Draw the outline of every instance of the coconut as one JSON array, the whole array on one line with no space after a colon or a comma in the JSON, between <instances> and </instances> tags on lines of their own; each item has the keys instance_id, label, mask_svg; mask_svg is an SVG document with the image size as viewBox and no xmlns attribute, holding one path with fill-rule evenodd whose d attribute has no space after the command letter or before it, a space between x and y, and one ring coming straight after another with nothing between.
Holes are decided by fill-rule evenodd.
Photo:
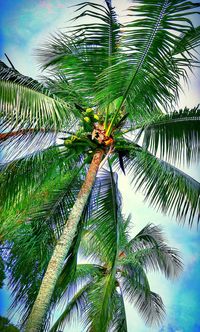
<instances>
[{"instance_id":1,"label":"coconut","mask_svg":"<svg viewBox=\"0 0 200 332\"><path fill-rule=\"evenodd\" d=\"M90 121L92 120L88 117L84 117L84 121L88 123L92 122Z\"/></svg>"},{"instance_id":2,"label":"coconut","mask_svg":"<svg viewBox=\"0 0 200 332\"><path fill-rule=\"evenodd\" d=\"M91 108L87 108L86 111L87 115L88 114L93 112L93 109Z\"/></svg>"}]
</instances>

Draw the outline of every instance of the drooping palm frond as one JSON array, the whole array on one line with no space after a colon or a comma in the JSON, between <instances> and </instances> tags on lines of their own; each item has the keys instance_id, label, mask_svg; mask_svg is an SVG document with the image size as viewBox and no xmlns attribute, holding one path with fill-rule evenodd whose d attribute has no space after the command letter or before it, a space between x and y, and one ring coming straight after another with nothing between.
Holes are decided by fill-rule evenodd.
<instances>
[{"instance_id":1,"label":"drooping palm frond","mask_svg":"<svg viewBox=\"0 0 200 332\"><path fill-rule=\"evenodd\" d=\"M17 94L13 98L10 95L7 106L6 106L3 94L2 97L2 104L3 105L0 121L0 148L2 149L4 156L4 160L9 159L21 158L23 154L24 150L30 151L32 150L45 148L50 145L55 145L58 131L66 126L70 129L77 121L74 116L76 115L78 120L78 113L74 105L75 96L73 90L67 93L66 88L64 94L65 98L63 98L63 94L59 94L57 88L52 89L52 85L49 84L50 78L43 84L29 77L23 75L16 70L17 69L10 68L2 62L0 62L0 79L3 85L5 83L11 84L8 88L12 90L12 85L13 84ZM25 103L21 105L20 98L23 99L23 95L20 97L20 88L18 92L18 85L26 91L32 90L33 93L36 92L38 102L34 101L32 105L32 100L29 100L32 109L28 109L29 105ZM6 116L3 111L6 107L10 107ZM40 105L39 97L47 100ZM17 103L21 113L19 116L16 111ZM57 101L59 105L61 113L56 105ZM5 90L5 96L10 92ZM49 118L51 123L48 124L47 118ZM59 122L59 126L57 127L56 121ZM41 120L39 124L37 118ZM57 108L56 112L53 108ZM18 100L16 104L15 99ZM33 110L34 114L31 113Z\"/></svg>"},{"instance_id":2,"label":"drooping palm frond","mask_svg":"<svg viewBox=\"0 0 200 332\"><path fill-rule=\"evenodd\" d=\"M49 147L53 147L57 145L57 132L53 131L46 132L45 130L36 131L27 129L23 129L19 130L11 131L4 132L0 134L0 147L1 153L3 157L3 164L8 163L13 160L20 159L27 155L35 154L37 152L45 150ZM0 165L1 168L1 162Z\"/></svg>"},{"instance_id":3,"label":"drooping palm frond","mask_svg":"<svg viewBox=\"0 0 200 332\"><path fill-rule=\"evenodd\" d=\"M120 214L120 209L121 199L119 191L117 187L117 174L107 170L103 169L99 171L99 175L96 180L88 207L88 215L89 219L87 223L88 225L84 233L83 240L81 246L83 250L82 253L88 256L94 252L98 253L97 257L101 259L101 261L106 262L108 259L109 265L116 257L116 247L118 240L118 229L119 225L122 221ZM88 246L89 242L92 244Z\"/></svg>"},{"instance_id":4,"label":"drooping palm frond","mask_svg":"<svg viewBox=\"0 0 200 332\"><path fill-rule=\"evenodd\" d=\"M130 142L127 141L127 147L120 150L124 153L123 160L126 173L132 175L132 183L134 183L134 189L142 191L147 201L156 208L166 214L174 215L180 223L187 221L190 227L194 223L198 225L200 217L200 198L199 200L200 192L200 184L190 176L164 161L157 158L139 146L132 143L132 148ZM118 159L114 162L120 167Z\"/></svg>"},{"instance_id":5,"label":"drooping palm frond","mask_svg":"<svg viewBox=\"0 0 200 332\"><path fill-rule=\"evenodd\" d=\"M67 292L63 294L62 299L68 300L68 304L55 325L59 329L59 325L56 324L66 323L68 318L72 319L73 314L69 312L70 298L76 298L76 295L85 287L86 283L90 283L91 287L86 294L83 313L80 312L78 316L88 331L95 328L95 331L126 331L127 329L123 297L127 298L132 304L134 303L147 324L150 325L160 324L164 316L164 306L160 296L151 291L148 281L146 273L149 269L164 271L165 276L174 278L182 268L182 263L177 253L177 251L167 246L161 228L150 224L143 228L134 238L129 241L126 233L130 223L130 217L119 230L118 237L123 240L118 243L118 254L114 265L107 263L103 263L101 253L94 243L87 237L88 245L91 251L98 251L96 257L100 256L99 261L102 261L102 265L88 264L82 264L77 266L77 270L68 286Z\"/></svg>"},{"instance_id":6,"label":"drooping palm frond","mask_svg":"<svg viewBox=\"0 0 200 332\"><path fill-rule=\"evenodd\" d=\"M113 300L114 309L113 312L113 316L112 321L109 327L112 331L121 332L126 332L128 331L127 324L126 314L125 310L125 306L124 302L123 295L121 292L120 294L117 288L114 293Z\"/></svg>"},{"instance_id":7,"label":"drooping palm frond","mask_svg":"<svg viewBox=\"0 0 200 332\"><path fill-rule=\"evenodd\" d=\"M177 112L172 112L167 115L161 115L154 118L148 120L138 133L138 138L142 137L142 144L143 148L148 150L155 155L159 155L159 158L164 159L170 162L180 164L186 161L188 165L192 162L197 162L200 152L200 110L198 106L191 109L186 108Z\"/></svg>"},{"instance_id":8,"label":"drooping palm frond","mask_svg":"<svg viewBox=\"0 0 200 332\"><path fill-rule=\"evenodd\" d=\"M148 224L127 244L126 249L127 255L125 259L126 263L129 261L135 263L133 262L138 262L144 269L147 273L150 270L163 272L166 277L173 279L181 273L182 269L182 263L179 252L173 248L172 248L167 245L163 236L163 233L160 227L150 224Z\"/></svg>"},{"instance_id":9,"label":"drooping palm frond","mask_svg":"<svg viewBox=\"0 0 200 332\"><path fill-rule=\"evenodd\" d=\"M200 44L200 26L196 26L198 27L193 27L186 32L181 34L179 38L174 46L174 48L172 52L174 56L177 55L182 54L185 52L187 52L191 57L191 62L194 57L191 53L192 49L194 53L195 49L197 52L197 48ZM185 65L189 64L189 62L186 58L185 61L186 61L184 64L184 59L182 59L182 64ZM198 61L197 59L197 63L198 65Z\"/></svg>"},{"instance_id":10,"label":"drooping palm frond","mask_svg":"<svg viewBox=\"0 0 200 332\"><path fill-rule=\"evenodd\" d=\"M91 97L94 97L94 85L98 76L104 68L108 67L112 62L112 55L116 52L119 35L119 25L116 19L116 15L113 8L112 8L107 1L107 7L93 2L84 2L79 4L77 9L78 15L74 19L74 21L83 19L83 22L69 29L67 33L63 32L59 32L55 35L43 46L36 52L40 60L43 64L43 68L49 68L54 71L55 67L63 77L64 76L68 83L74 87L76 92L85 97L87 102L91 103ZM92 18L94 23L85 23L84 18Z\"/></svg>"},{"instance_id":11,"label":"drooping palm frond","mask_svg":"<svg viewBox=\"0 0 200 332\"><path fill-rule=\"evenodd\" d=\"M87 328L88 331L95 329L98 332L106 332L114 315L114 309L115 307L113 298L115 293L115 272L112 268L110 273L105 275L105 276L95 283L95 287L93 287L93 291L88 294L88 301L90 305L87 311L88 311L87 315L89 316L89 322Z\"/></svg>"},{"instance_id":12,"label":"drooping palm frond","mask_svg":"<svg viewBox=\"0 0 200 332\"><path fill-rule=\"evenodd\" d=\"M70 319L73 319L75 314L70 306L71 301L76 298L79 293L81 294L83 289L87 288L87 293L85 293L84 306L83 310L78 310L79 305L77 302L76 307L77 311L76 314L77 318L81 318L81 321L85 327L88 323L88 319L87 315L88 307L90 304L88 301L88 296L89 292L92 292L98 279L102 277L105 269L101 266L94 264L77 264L75 271L72 276L68 276L68 280L67 277L66 270L66 266L64 267L62 272L59 278L57 285L62 291L62 296L58 296L57 291L57 286L54 295L56 295L57 299L63 301L63 307L66 302L65 308L63 312L52 328L52 332L56 328L63 326L64 327ZM69 271L70 266L67 261L68 267Z\"/></svg>"},{"instance_id":13,"label":"drooping palm frond","mask_svg":"<svg viewBox=\"0 0 200 332\"><path fill-rule=\"evenodd\" d=\"M165 312L163 303L161 297L157 294L151 291L147 278L143 270L141 265L134 261L134 264L130 264L124 265L125 268L122 273L121 289L123 294L129 301L135 305L139 312L141 316L147 325L159 325L163 320Z\"/></svg>"},{"instance_id":14,"label":"drooping palm frond","mask_svg":"<svg viewBox=\"0 0 200 332\"><path fill-rule=\"evenodd\" d=\"M50 331L52 332L59 328L64 328L67 323L68 322L76 317L80 319L84 327L89 331L93 328L103 332L108 330L102 325L104 324L101 320L101 325L97 327L95 320L98 316L93 316L94 307L96 307L99 300L99 295L98 291L96 287L105 277L104 273L105 269L100 266L95 266L95 264L79 264L77 267L77 271L73 282L76 282L76 277L80 278L81 284L80 282L79 288L76 284L75 290L73 287L73 292L71 298L60 316L56 322L53 326ZM111 326L113 331L127 331L126 318L124 305L122 296L115 290L112 296L112 313L110 319L107 323L109 330ZM80 311L80 302L76 303L76 313L71 306L77 298L83 292L85 292L85 298ZM91 297L94 300L91 304ZM71 284L67 285L70 289ZM86 294L85 289L88 289ZM102 288L101 291L102 294Z\"/></svg>"},{"instance_id":15,"label":"drooping palm frond","mask_svg":"<svg viewBox=\"0 0 200 332\"><path fill-rule=\"evenodd\" d=\"M194 28L189 18L191 14L198 11L199 4L185 1L185 0L177 2L168 0L162 0L160 1L149 1L146 3L143 1L136 1L130 8L130 16L134 20L124 25L123 34L118 51L118 59L115 65L105 70L101 74L97 84L98 90L97 100L100 104L105 102L105 95L110 95L110 101L111 101L123 95L119 109L124 104L129 115L134 121L138 120L143 116L150 114L156 109L164 108L165 112L178 100L179 92L181 88L179 79L182 77L187 78L187 73L183 65L191 68L197 65L197 60L192 52L189 54L183 51L197 46L199 42L199 37L198 28L194 34ZM180 39L185 41L184 49L180 47ZM108 75L111 77L110 84L107 79ZM189 36L191 33L194 37L182 37Z\"/></svg>"},{"instance_id":16,"label":"drooping palm frond","mask_svg":"<svg viewBox=\"0 0 200 332\"><path fill-rule=\"evenodd\" d=\"M43 206L41 210L31 216L29 220L23 224L18 225L17 231L11 237L12 245L8 260L8 265L13 267L8 275L10 288L12 289L13 301L11 309L17 310L21 313L21 317L24 323L25 322L29 314L38 292L44 274L55 246L65 223L68 215L74 203L76 197L72 185L72 180L69 184L70 189L65 188L65 194L58 192L60 197L50 203ZM72 255L77 255L78 249L75 241L69 253L69 260L72 264L70 257Z\"/></svg>"},{"instance_id":17,"label":"drooping palm frond","mask_svg":"<svg viewBox=\"0 0 200 332\"><path fill-rule=\"evenodd\" d=\"M11 217L6 221L5 232L10 231L6 238L11 241L11 247L8 259L8 266L12 266L9 272L9 283L14 298L11 309L20 310L23 323L25 322L37 295L43 276L45 272L54 248L65 224L72 207L73 206L82 183L80 171L83 168L80 166L79 170L71 170L62 176L62 174L57 174L57 179L55 175L55 182L52 178L50 182L50 187L48 187L48 181L44 182L43 186L33 195L31 203L27 203L26 210L21 212L22 221L20 219L16 226L9 228L8 222L11 223ZM80 238L80 231L74 241L67 258L67 267L76 268L76 262ZM18 215L12 217L17 219Z\"/></svg>"},{"instance_id":18,"label":"drooping palm frond","mask_svg":"<svg viewBox=\"0 0 200 332\"><path fill-rule=\"evenodd\" d=\"M42 93L30 88L14 83L7 81L0 81L1 104L0 102L1 111L0 115L5 127L8 127L22 129L31 128L38 130L44 128L48 130L53 129L57 131L57 132L64 127L71 121L71 126L72 125L71 116L70 112L71 108L67 103L55 97L53 97L49 94Z\"/></svg>"},{"instance_id":19,"label":"drooping palm frond","mask_svg":"<svg viewBox=\"0 0 200 332\"><path fill-rule=\"evenodd\" d=\"M78 291L70 301L67 305L64 310L60 316L56 321L51 328L49 332L57 332L59 328L60 329L66 328L65 327L66 323L71 321L74 317L82 315L84 316L84 312L86 309L88 304L86 298L89 289L91 288L92 282L87 284Z\"/></svg>"},{"instance_id":20,"label":"drooping palm frond","mask_svg":"<svg viewBox=\"0 0 200 332\"><path fill-rule=\"evenodd\" d=\"M2 165L0 175L0 194L1 208L5 207L7 209L11 207L15 207L20 201L26 197L28 197L30 193L39 188L45 179L49 178L54 179L54 173L57 174L70 168L75 159L62 153L63 152L56 147L40 151L29 156L25 156L18 160L14 160L8 163ZM76 162L78 160L76 157Z\"/></svg>"},{"instance_id":21,"label":"drooping palm frond","mask_svg":"<svg viewBox=\"0 0 200 332\"><path fill-rule=\"evenodd\" d=\"M75 122L73 105L71 104L69 99L67 102L59 98L55 95L39 82L21 74L17 70L9 68L2 61L0 64L0 86L1 100L0 104L1 110L0 114L1 122L1 131L10 131L28 129L33 130L37 132L41 130L49 130L58 131L69 124L71 125Z\"/></svg>"}]
</instances>

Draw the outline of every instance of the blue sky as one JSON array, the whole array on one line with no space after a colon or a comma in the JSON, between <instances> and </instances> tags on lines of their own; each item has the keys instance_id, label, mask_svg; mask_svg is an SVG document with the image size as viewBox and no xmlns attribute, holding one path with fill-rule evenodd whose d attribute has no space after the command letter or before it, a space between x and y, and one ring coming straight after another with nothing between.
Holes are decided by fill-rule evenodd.
<instances>
[{"instance_id":1,"label":"blue sky","mask_svg":"<svg viewBox=\"0 0 200 332\"><path fill-rule=\"evenodd\" d=\"M168 243L181 251L185 265L184 272L178 281L170 282L165 280L164 277L152 273L149 276L153 290L157 292L161 295L166 306L167 315L163 327L150 329L144 325L134 308L127 304L127 312L129 332L195 332L200 331L199 313L200 293L200 284L199 280L200 264L200 255L199 244L200 236L195 229L190 231L188 228L179 226L173 218L163 217L161 213L156 212L143 203L143 197L141 193L133 194L126 178L120 177L119 183L123 196L123 206L125 214L131 211L134 223L133 234L150 222L162 225L167 235ZM14 0L0 0L1 15L0 32L0 58L4 61L6 61L4 53L8 53L7 54L17 69L26 75L34 77L39 76L38 65L36 59L33 55L34 49L46 39L48 35L57 29L69 25L68 20L72 17L73 9L68 7L80 2L80 0ZM198 90L200 86L198 78L199 73L195 72L196 77L191 78L191 83L189 88L184 87L185 93L181 95L180 106L195 106L199 100ZM9 304L8 291L0 292L1 299L0 302L0 314L6 315L6 310ZM126 9L129 0L112 0L114 4L122 17L124 14L123 9ZM182 168L186 172L200 181L197 165L193 165L190 169ZM83 332L79 327L73 327L67 332Z\"/></svg>"}]
</instances>

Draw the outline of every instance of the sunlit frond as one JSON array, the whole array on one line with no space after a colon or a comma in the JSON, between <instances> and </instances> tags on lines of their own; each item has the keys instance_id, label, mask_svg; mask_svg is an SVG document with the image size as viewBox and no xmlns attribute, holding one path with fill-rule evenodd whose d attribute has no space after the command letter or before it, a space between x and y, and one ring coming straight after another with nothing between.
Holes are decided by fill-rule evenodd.
<instances>
[{"instance_id":1,"label":"sunlit frond","mask_svg":"<svg viewBox=\"0 0 200 332\"><path fill-rule=\"evenodd\" d=\"M124 165L127 174L129 174L132 178L132 182L135 190L142 190L146 200L156 208L166 214L174 215L180 223L187 220L190 227L194 223L198 225L200 214L199 212L200 208L200 184L190 176L164 161L157 158L145 150L133 143L131 148L131 143L127 141L127 148L123 149L123 155ZM116 164L120 167L118 159L116 159Z\"/></svg>"},{"instance_id":2,"label":"sunlit frond","mask_svg":"<svg viewBox=\"0 0 200 332\"><path fill-rule=\"evenodd\" d=\"M198 105L197 107L190 109L186 108L177 112L175 111L167 115L163 115L147 120L137 136L142 138L142 146L154 154L159 156L159 158L164 159L170 162L175 163L182 164L186 161L188 165L192 162L197 162L199 158L200 152L200 110Z\"/></svg>"},{"instance_id":3,"label":"sunlit frond","mask_svg":"<svg viewBox=\"0 0 200 332\"><path fill-rule=\"evenodd\" d=\"M40 61L43 65L43 68L49 68L53 73L56 69L74 89L78 94L85 97L85 101L91 102L91 97L94 97L94 85L101 71L112 63L112 56L116 50L119 37L119 25L116 19L116 15L113 8L108 5L107 7L91 2L82 2L76 10L77 14L73 21L80 20L79 24L69 28L67 33L63 32L59 32L50 38L37 52ZM85 17L88 21L90 17L93 21L92 23L85 23ZM83 23L80 22L83 18Z\"/></svg>"},{"instance_id":4,"label":"sunlit frond","mask_svg":"<svg viewBox=\"0 0 200 332\"><path fill-rule=\"evenodd\" d=\"M164 239L162 230L157 226L150 224L142 229L132 240L130 240L126 247L127 252L127 256L124 258L124 262L128 263L129 262L138 262L144 269L147 273L150 270L162 272L168 278L174 279L176 277L182 272L182 262L180 257L180 253L176 249L169 247Z\"/></svg>"},{"instance_id":5,"label":"sunlit frond","mask_svg":"<svg viewBox=\"0 0 200 332\"><path fill-rule=\"evenodd\" d=\"M149 114L153 114L155 109L161 109L168 112L178 100L181 88L180 78L188 79L186 67L193 69L198 63L196 56L193 52L188 53L187 50L193 49L199 45L199 31L193 27L190 17L194 12L198 12L199 4L190 2L183 0L178 2L166 0L160 1L148 1L148 3L141 1L135 1L133 5L129 8L131 21L124 25L118 51L116 64L102 72L97 83L98 90L97 101L101 104L107 103L112 101L119 97L123 96L121 106L123 103L132 121L136 121ZM110 100L105 99L106 94L110 96ZM109 75L110 81L106 80Z\"/></svg>"},{"instance_id":6,"label":"sunlit frond","mask_svg":"<svg viewBox=\"0 0 200 332\"><path fill-rule=\"evenodd\" d=\"M129 301L135 305L139 312L141 316L147 325L159 325L163 320L165 313L164 306L161 297L157 294L151 291L149 285L147 278L141 266L137 263L132 265L128 264L126 268L123 272L123 277L121 287L122 291L124 295Z\"/></svg>"},{"instance_id":7,"label":"sunlit frond","mask_svg":"<svg viewBox=\"0 0 200 332\"><path fill-rule=\"evenodd\" d=\"M79 317L80 315L84 315L84 313L87 307L87 299L86 299L88 291L91 287L92 283L88 283L77 292L67 305L64 310L60 316L53 325L49 331L50 332L57 332L59 327L59 329L61 329L65 328L66 324L73 320L76 316Z\"/></svg>"},{"instance_id":8,"label":"sunlit frond","mask_svg":"<svg viewBox=\"0 0 200 332\"><path fill-rule=\"evenodd\" d=\"M83 253L93 256L93 252L98 252L98 258L105 262L107 261L110 265L116 256L116 247L119 240L118 237L120 224L122 220L120 213L121 198L119 191L117 187L117 173L112 173L112 169L109 171L101 169L95 183L88 207L88 218L89 216L88 226L85 231L82 244Z\"/></svg>"}]
</instances>

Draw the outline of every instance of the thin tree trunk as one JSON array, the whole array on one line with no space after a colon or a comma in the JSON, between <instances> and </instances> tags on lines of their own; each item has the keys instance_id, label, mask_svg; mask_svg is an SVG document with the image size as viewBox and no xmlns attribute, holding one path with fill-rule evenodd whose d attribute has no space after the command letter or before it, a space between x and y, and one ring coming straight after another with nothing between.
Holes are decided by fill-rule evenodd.
<instances>
[{"instance_id":1,"label":"thin tree trunk","mask_svg":"<svg viewBox=\"0 0 200 332\"><path fill-rule=\"evenodd\" d=\"M52 256L50 260L37 297L27 322L25 330L27 332L36 332L41 331L41 327L43 323L44 318L49 307L49 305L54 289L57 279L60 274L67 254L71 246L73 240L76 233L78 224L95 180L98 169L104 152L101 150L95 153L85 180L78 195L75 203L71 211L67 222L64 228L61 236L57 243Z\"/></svg>"}]
</instances>

